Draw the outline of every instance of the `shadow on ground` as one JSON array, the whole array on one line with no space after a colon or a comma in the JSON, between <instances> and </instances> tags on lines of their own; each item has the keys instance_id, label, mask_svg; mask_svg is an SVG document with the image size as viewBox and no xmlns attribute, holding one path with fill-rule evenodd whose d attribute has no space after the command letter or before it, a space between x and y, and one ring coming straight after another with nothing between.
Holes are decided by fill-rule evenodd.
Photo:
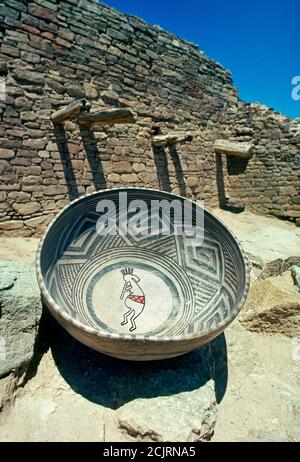
<instances>
[{"instance_id":1,"label":"shadow on ground","mask_svg":"<svg viewBox=\"0 0 300 462\"><path fill-rule=\"evenodd\" d=\"M112 409L117 409L126 403L138 398L152 398L162 396L169 396L180 393L196 390L204 386L211 378L214 382L217 403L221 401L225 393L227 384L227 352L225 336L222 334L208 345L183 356L167 360L151 362L129 362L108 357L89 348L78 342L65 332L49 314L45 311L43 325L42 342L51 348L52 354L59 371L71 388L90 401Z\"/></svg>"}]
</instances>

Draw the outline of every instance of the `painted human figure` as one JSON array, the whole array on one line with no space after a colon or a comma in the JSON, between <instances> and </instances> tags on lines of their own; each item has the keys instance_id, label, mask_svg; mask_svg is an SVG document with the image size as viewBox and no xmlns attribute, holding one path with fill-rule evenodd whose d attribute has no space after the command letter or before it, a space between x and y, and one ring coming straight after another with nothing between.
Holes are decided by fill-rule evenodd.
<instances>
[{"instance_id":1,"label":"painted human figure","mask_svg":"<svg viewBox=\"0 0 300 462\"><path fill-rule=\"evenodd\" d=\"M124 303L128 310L124 315L123 318L122 326L127 324L130 319L131 325L129 331L132 332L137 328L135 321L140 315L144 309L145 305L145 296L143 291L138 284L140 280L137 276L133 274L133 268L125 268L122 272L124 283L122 293L120 299L123 300L127 292L128 294L125 299Z\"/></svg>"}]
</instances>

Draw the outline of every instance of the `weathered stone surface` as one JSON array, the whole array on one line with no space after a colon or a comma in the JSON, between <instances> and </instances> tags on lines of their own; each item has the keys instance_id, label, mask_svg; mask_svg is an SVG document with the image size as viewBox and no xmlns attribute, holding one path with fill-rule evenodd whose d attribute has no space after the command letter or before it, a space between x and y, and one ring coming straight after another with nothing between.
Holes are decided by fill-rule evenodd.
<instances>
[{"instance_id":1,"label":"weathered stone surface","mask_svg":"<svg viewBox=\"0 0 300 462\"><path fill-rule=\"evenodd\" d=\"M14 230L12 231L19 229L23 227L23 222L20 220L11 220L9 221L0 223L0 230L7 231Z\"/></svg>"},{"instance_id":2,"label":"weathered stone surface","mask_svg":"<svg viewBox=\"0 0 300 462\"><path fill-rule=\"evenodd\" d=\"M264 269L261 273L259 277L261 279L265 279L272 276L278 276L287 271L292 269L294 267L292 266L300 265L300 256L291 256L286 259L279 258L275 260L271 261L266 264Z\"/></svg>"},{"instance_id":3,"label":"weathered stone surface","mask_svg":"<svg viewBox=\"0 0 300 462\"><path fill-rule=\"evenodd\" d=\"M112 90L108 90L101 93L101 97L104 102L109 105L115 105L119 103L119 97L117 93Z\"/></svg>"},{"instance_id":4,"label":"weathered stone surface","mask_svg":"<svg viewBox=\"0 0 300 462\"><path fill-rule=\"evenodd\" d=\"M114 165L114 172L117 173L129 173L133 170L132 169L131 165L129 161L122 161L118 162L115 162Z\"/></svg>"},{"instance_id":5,"label":"weathered stone surface","mask_svg":"<svg viewBox=\"0 0 300 462\"><path fill-rule=\"evenodd\" d=\"M239 157L245 159L247 159L251 157L252 145L245 143L234 142L226 140L216 140L214 144L214 146L216 153L220 154L224 154L230 156L234 156Z\"/></svg>"},{"instance_id":6,"label":"weathered stone surface","mask_svg":"<svg viewBox=\"0 0 300 462\"><path fill-rule=\"evenodd\" d=\"M0 412L4 410L5 408L10 406L13 404L14 400L14 396L15 390L17 386L18 380L18 378L13 372L5 377L0 378ZM0 365L1 363L1 355L0 357Z\"/></svg>"},{"instance_id":7,"label":"weathered stone surface","mask_svg":"<svg viewBox=\"0 0 300 462\"><path fill-rule=\"evenodd\" d=\"M122 174L121 177L121 182L128 183L134 183L138 182L138 177L137 175L133 173L134 174Z\"/></svg>"},{"instance_id":8,"label":"weathered stone surface","mask_svg":"<svg viewBox=\"0 0 300 462\"><path fill-rule=\"evenodd\" d=\"M228 366L228 381L225 395L219 407L213 442L236 441L298 441L299 433L297 427L299 420L300 361L293 359L291 339L281 335L269 335L248 331L235 321L226 331ZM280 418L277 417L280 408Z\"/></svg>"},{"instance_id":9,"label":"weathered stone surface","mask_svg":"<svg viewBox=\"0 0 300 462\"><path fill-rule=\"evenodd\" d=\"M3 149L0 148L0 159L4 159L8 160L9 159L13 159L15 155L14 151L13 150Z\"/></svg>"},{"instance_id":10,"label":"weathered stone surface","mask_svg":"<svg viewBox=\"0 0 300 462\"><path fill-rule=\"evenodd\" d=\"M30 176L23 177L22 180L22 184L26 186L28 186L37 185L41 183L41 177L33 175L28 175Z\"/></svg>"},{"instance_id":11,"label":"weathered stone surface","mask_svg":"<svg viewBox=\"0 0 300 462\"><path fill-rule=\"evenodd\" d=\"M58 185L57 186L53 185L54 186L45 186L43 189L44 193L46 196L50 196L63 195L67 193L67 188L66 186Z\"/></svg>"},{"instance_id":12,"label":"weathered stone surface","mask_svg":"<svg viewBox=\"0 0 300 462\"><path fill-rule=\"evenodd\" d=\"M191 177L193 176L189 177L188 177L187 181L187 185L191 187L195 187L199 186L199 179L195 177Z\"/></svg>"},{"instance_id":13,"label":"weathered stone surface","mask_svg":"<svg viewBox=\"0 0 300 462\"><path fill-rule=\"evenodd\" d=\"M88 99L94 99L98 98L98 91L96 87L96 86L93 85L88 83L84 83L84 88L85 94Z\"/></svg>"},{"instance_id":14,"label":"weathered stone surface","mask_svg":"<svg viewBox=\"0 0 300 462\"><path fill-rule=\"evenodd\" d=\"M213 434L213 430L216 422L217 412L217 408L215 399L213 382L211 381L199 390L187 393L183 393L169 397L161 397L149 400L138 399L120 409L118 413L119 429L137 441L174 442L198 442L210 440Z\"/></svg>"},{"instance_id":15,"label":"weathered stone surface","mask_svg":"<svg viewBox=\"0 0 300 462\"><path fill-rule=\"evenodd\" d=\"M109 181L114 183L118 183L120 180L120 175L116 173L113 173L109 174L107 178L108 180Z\"/></svg>"},{"instance_id":16,"label":"weathered stone surface","mask_svg":"<svg viewBox=\"0 0 300 462\"><path fill-rule=\"evenodd\" d=\"M21 68L18 68L14 69L14 78L19 81L25 81L34 84L44 84L45 80L45 79L42 73L25 70Z\"/></svg>"},{"instance_id":17,"label":"weathered stone surface","mask_svg":"<svg viewBox=\"0 0 300 462\"><path fill-rule=\"evenodd\" d=\"M6 262L2 261L0 264L0 303L1 307L0 330L0 338L4 339L5 345L5 349L0 360L0 377L6 375L10 372L21 367L26 367L32 358L40 320L42 309L40 294L36 279L34 266L18 262Z\"/></svg>"},{"instance_id":18,"label":"weathered stone surface","mask_svg":"<svg viewBox=\"0 0 300 462\"><path fill-rule=\"evenodd\" d=\"M7 195L6 191L1 191L0 194L0 202L4 202L6 199Z\"/></svg>"},{"instance_id":19,"label":"weathered stone surface","mask_svg":"<svg viewBox=\"0 0 300 462\"><path fill-rule=\"evenodd\" d=\"M19 57L20 51L15 47L4 44L2 44L1 47L1 52L2 54L14 57Z\"/></svg>"},{"instance_id":20,"label":"weathered stone surface","mask_svg":"<svg viewBox=\"0 0 300 462\"><path fill-rule=\"evenodd\" d=\"M23 145L25 148L36 149L40 150L44 149L46 145L46 141L43 139L28 139L23 141Z\"/></svg>"},{"instance_id":21,"label":"weathered stone surface","mask_svg":"<svg viewBox=\"0 0 300 462\"><path fill-rule=\"evenodd\" d=\"M13 191L8 194L9 198L17 202L26 202L30 201L30 195L31 194L20 191Z\"/></svg>"},{"instance_id":22,"label":"weathered stone surface","mask_svg":"<svg viewBox=\"0 0 300 462\"><path fill-rule=\"evenodd\" d=\"M280 333L292 337L299 335L300 319L300 296L299 292L293 283L291 271L288 271L279 276L275 276L260 280L254 281L250 289L250 292L246 303L239 318L241 324L250 330L272 334L273 333Z\"/></svg>"},{"instance_id":23,"label":"weathered stone surface","mask_svg":"<svg viewBox=\"0 0 300 462\"><path fill-rule=\"evenodd\" d=\"M25 216L26 215L30 215L39 211L41 207L39 203L35 202L29 202L27 203L17 203L13 204L13 208L17 213L17 214Z\"/></svg>"},{"instance_id":24,"label":"weathered stone surface","mask_svg":"<svg viewBox=\"0 0 300 462\"><path fill-rule=\"evenodd\" d=\"M33 4L29 4L28 8L28 12L33 16L34 16L48 20L50 22L57 22L56 13L52 11L47 8L45 8L42 6L37 5Z\"/></svg>"},{"instance_id":25,"label":"weathered stone surface","mask_svg":"<svg viewBox=\"0 0 300 462\"><path fill-rule=\"evenodd\" d=\"M32 218L24 221L24 225L29 228L34 230L34 235L38 236L42 234L46 227L50 222L54 215L50 214L39 217Z\"/></svg>"},{"instance_id":26,"label":"weathered stone surface","mask_svg":"<svg viewBox=\"0 0 300 462\"><path fill-rule=\"evenodd\" d=\"M293 265L291 271L292 277L295 285L300 289L300 267L295 265Z\"/></svg>"}]
</instances>

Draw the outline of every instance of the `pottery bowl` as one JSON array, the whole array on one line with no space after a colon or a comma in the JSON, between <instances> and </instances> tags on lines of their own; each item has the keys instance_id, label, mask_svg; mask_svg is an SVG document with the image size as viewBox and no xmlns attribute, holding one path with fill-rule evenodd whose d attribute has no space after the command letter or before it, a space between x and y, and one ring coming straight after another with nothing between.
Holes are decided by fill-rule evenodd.
<instances>
[{"instance_id":1,"label":"pottery bowl","mask_svg":"<svg viewBox=\"0 0 300 462\"><path fill-rule=\"evenodd\" d=\"M49 225L40 243L37 254L37 277L44 301L54 317L76 339L94 349L111 356L129 360L142 361L169 358L186 353L210 341L221 333L235 318L244 304L249 288L249 270L246 258L236 238L219 220L201 206L179 196L155 190L132 188L100 191L75 200L62 210ZM180 219L172 207L164 209L164 214L158 212L154 205L159 201L175 204L178 210L187 210L182 229L178 225ZM123 228L126 221L128 229Z\"/></svg>"}]
</instances>

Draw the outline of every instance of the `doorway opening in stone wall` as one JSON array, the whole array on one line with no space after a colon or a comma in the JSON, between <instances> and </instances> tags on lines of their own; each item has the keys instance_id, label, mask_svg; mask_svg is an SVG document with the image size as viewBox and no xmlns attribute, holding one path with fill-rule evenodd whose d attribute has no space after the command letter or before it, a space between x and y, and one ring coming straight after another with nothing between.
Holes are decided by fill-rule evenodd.
<instances>
[{"instance_id":1,"label":"doorway opening in stone wall","mask_svg":"<svg viewBox=\"0 0 300 462\"><path fill-rule=\"evenodd\" d=\"M153 146L153 153L156 170L160 189L167 192L171 192L176 186L178 189L178 191L181 196L186 197L186 193L185 176L182 167L180 157L175 144L167 147L159 147ZM169 169L168 155L173 164L175 171L176 184L171 184Z\"/></svg>"},{"instance_id":2,"label":"doorway opening in stone wall","mask_svg":"<svg viewBox=\"0 0 300 462\"><path fill-rule=\"evenodd\" d=\"M243 212L245 210L245 206L240 203L233 203L230 197L226 191L224 175L224 164L223 159L221 154L215 153L216 169L216 178L218 195L219 207L223 210L238 214ZM228 157L227 160L227 174L230 175L228 165ZM226 182L227 192L229 187L228 182ZM233 162L239 162L235 157ZM242 162L245 163L244 159Z\"/></svg>"}]
</instances>

